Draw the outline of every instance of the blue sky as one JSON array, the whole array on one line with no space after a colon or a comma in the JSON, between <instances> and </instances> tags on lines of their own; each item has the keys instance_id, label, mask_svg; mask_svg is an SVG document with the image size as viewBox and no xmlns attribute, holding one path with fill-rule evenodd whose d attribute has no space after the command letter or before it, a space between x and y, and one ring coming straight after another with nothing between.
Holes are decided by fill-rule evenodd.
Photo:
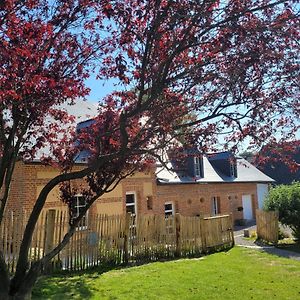
<instances>
[{"instance_id":1,"label":"blue sky","mask_svg":"<svg viewBox=\"0 0 300 300\"><path fill-rule=\"evenodd\" d=\"M90 88L91 90L90 94L87 97L88 101L94 102L98 102L104 97L115 89L116 80L105 80L107 81L102 80L98 80L96 79L96 75L92 75L89 79L86 80L86 86Z\"/></svg>"}]
</instances>

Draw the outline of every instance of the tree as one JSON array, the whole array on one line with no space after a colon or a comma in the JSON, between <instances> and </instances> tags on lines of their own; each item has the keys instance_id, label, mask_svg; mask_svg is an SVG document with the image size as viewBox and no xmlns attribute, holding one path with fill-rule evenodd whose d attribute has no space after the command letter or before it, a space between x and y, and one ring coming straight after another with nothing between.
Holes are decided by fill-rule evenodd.
<instances>
[{"instance_id":1,"label":"tree","mask_svg":"<svg viewBox=\"0 0 300 300\"><path fill-rule=\"evenodd\" d=\"M256 162L260 170L275 180L277 184L289 184L295 181L300 181L300 141L296 140L291 143L289 142L274 143L264 146L257 157Z\"/></svg>"},{"instance_id":2,"label":"tree","mask_svg":"<svg viewBox=\"0 0 300 300\"><path fill-rule=\"evenodd\" d=\"M250 162L253 160L254 160L254 158L256 154L257 153L254 153L250 151L244 151L238 155L240 156L246 160Z\"/></svg>"},{"instance_id":3,"label":"tree","mask_svg":"<svg viewBox=\"0 0 300 300\"><path fill-rule=\"evenodd\" d=\"M188 144L197 145L203 150L214 147L222 134L225 147L237 148L237 143L248 137L255 143L262 144L284 129L285 137L293 138L299 118L299 99L295 96L299 91L299 22L298 1L270 0L234 0L222 2L217 0L197 0L101 1L76 0L61 1L33 0L23 1L12 0L0 2L1 91L0 96L0 183L1 193L0 224L3 217L14 167L17 159L31 159L40 148L49 146L53 153L42 161L60 168L61 174L50 180L38 196L25 229L15 274L9 276L3 256L0 252L0 299L22 299L30 293L43 265L53 258L68 243L82 217L97 198L115 187L119 181L136 171L150 166L155 158L162 160L161 153L177 146L177 140L183 140ZM70 219L70 228L59 244L42 258L28 266L28 252L34 229L49 192L59 184L63 195L62 200L69 204L73 201L72 180L83 178L88 185L82 191L89 203L79 216ZM123 87L102 100L99 107L99 114L89 126L72 135L67 136L59 122L69 123L70 117L60 111L56 105L86 94L84 80L93 69L96 62L100 78L118 78ZM72 171L77 155L83 151L90 153L88 163L80 171ZM54 125L47 124L46 118L50 113L59 123Z\"/></svg>"},{"instance_id":4,"label":"tree","mask_svg":"<svg viewBox=\"0 0 300 300\"><path fill-rule=\"evenodd\" d=\"M300 238L300 183L296 182L290 185L280 185L276 187L271 189L269 194L264 204L264 209L269 210L277 210L279 213L279 221L283 224L288 226L292 229L294 237L298 239Z\"/></svg>"}]
</instances>

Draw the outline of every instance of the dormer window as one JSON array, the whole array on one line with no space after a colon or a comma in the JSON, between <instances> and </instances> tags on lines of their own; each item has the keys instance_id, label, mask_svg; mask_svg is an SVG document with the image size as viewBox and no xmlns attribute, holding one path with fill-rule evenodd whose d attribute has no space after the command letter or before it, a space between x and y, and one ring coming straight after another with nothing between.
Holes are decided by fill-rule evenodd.
<instances>
[{"instance_id":1,"label":"dormer window","mask_svg":"<svg viewBox=\"0 0 300 300\"><path fill-rule=\"evenodd\" d=\"M237 172L236 161L231 161L230 164L230 176L233 177L237 177Z\"/></svg>"},{"instance_id":2,"label":"dormer window","mask_svg":"<svg viewBox=\"0 0 300 300\"><path fill-rule=\"evenodd\" d=\"M233 177L234 177L234 163L231 162L230 165L230 176Z\"/></svg>"},{"instance_id":3,"label":"dormer window","mask_svg":"<svg viewBox=\"0 0 300 300\"><path fill-rule=\"evenodd\" d=\"M219 153L215 153L208 156L209 161L213 167L219 174L232 178L237 178L237 161L233 154L230 152L221 152Z\"/></svg>"},{"instance_id":4,"label":"dormer window","mask_svg":"<svg viewBox=\"0 0 300 300\"><path fill-rule=\"evenodd\" d=\"M194 171L195 177L201 177L202 163L202 161L200 157L199 156L195 156L194 159Z\"/></svg>"}]
</instances>

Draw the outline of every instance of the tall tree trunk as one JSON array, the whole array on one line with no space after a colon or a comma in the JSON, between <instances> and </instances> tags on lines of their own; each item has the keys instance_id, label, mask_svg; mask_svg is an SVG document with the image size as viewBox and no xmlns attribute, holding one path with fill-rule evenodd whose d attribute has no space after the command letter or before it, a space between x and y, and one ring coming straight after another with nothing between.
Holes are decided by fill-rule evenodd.
<instances>
[{"instance_id":1,"label":"tall tree trunk","mask_svg":"<svg viewBox=\"0 0 300 300\"><path fill-rule=\"evenodd\" d=\"M35 284L41 272L42 265L41 261L36 261L38 262L33 263L29 270L24 277L19 279L21 281L17 282L15 279L15 281L11 281L8 300L30 300L33 287Z\"/></svg>"},{"instance_id":2,"label":"tall tree trunk","mask_svg":"<svg viewBox=\"0 0 300 300\"><path fill-rule=\"evenodd\" d=\"M1 300L4 299L6 300L8 296L10 281L6 263L5 262L4 257L2 252L0 250L0 298Z\"/></svg>"}]
</instances>

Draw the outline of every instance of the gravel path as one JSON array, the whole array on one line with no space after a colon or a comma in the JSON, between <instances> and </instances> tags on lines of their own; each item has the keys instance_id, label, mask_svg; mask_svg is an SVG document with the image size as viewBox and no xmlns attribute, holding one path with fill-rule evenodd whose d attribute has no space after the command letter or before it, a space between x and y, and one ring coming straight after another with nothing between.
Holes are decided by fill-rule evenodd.
<instances>
[{"instance_id":1,"label":"gravel path","mask_svg":"<svg viewBox=\"0 0 300 300\"><path fill-rule=\"evenodd\" d=\"M253 240L249 240L244 238L244 229L255 230L256 230L256 225L254 224L250 224L247 226L236 226L234 230L235 245L238 246L254 249L261 251L267 252L267 253L291 259L300 261L300 253L295 252L281 249L277 248L273 246L266 245L260 242L255 241Z\"/></svg>"}]
</instances>

